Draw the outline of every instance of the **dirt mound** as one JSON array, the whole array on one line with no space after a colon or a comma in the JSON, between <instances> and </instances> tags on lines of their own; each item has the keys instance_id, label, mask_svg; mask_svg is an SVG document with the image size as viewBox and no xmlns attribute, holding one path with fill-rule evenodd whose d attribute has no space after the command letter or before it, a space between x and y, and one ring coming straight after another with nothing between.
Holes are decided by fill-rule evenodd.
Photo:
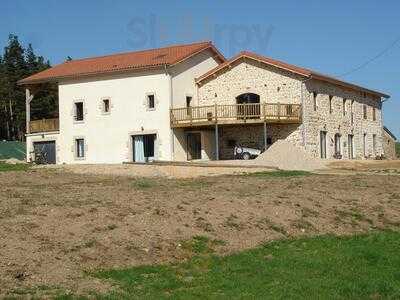
<instances>
[{"instance_id":1,"label":"dirt mound","mask_svg":"<svg viewBox=\"0 0 400 300\"><path fill-rule=\"evenodd\" d=\"M319 159L314 158L301 148L296 146L291 143L284 140L277 140L270 148L255 159L254 162L256 164L275 166L283 170L301 170L310 171L325 168L325 163Z\"/></svg>"}]
</instances>

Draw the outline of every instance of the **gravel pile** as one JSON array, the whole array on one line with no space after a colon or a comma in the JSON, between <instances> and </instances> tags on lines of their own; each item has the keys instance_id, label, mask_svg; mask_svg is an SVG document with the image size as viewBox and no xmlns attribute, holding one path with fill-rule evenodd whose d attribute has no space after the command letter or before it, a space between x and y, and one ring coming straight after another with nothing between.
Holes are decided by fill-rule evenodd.
<instances>
[{"instance_id":1,"label":"gravel pile","mask_svg":"<svg viewBox=\"0 0 400 300\"><path fill-rule=\"evenodd\" d=\"M284 140L279 140L272 145L271 145L269 149L256 158L252 163L259 165L266 165L278 167L279 169L286 170L300 170L311 171L319 169L324 169L326 166L325 162L319 159L314 158L301 148L296 146L291 143Z\"/></svg>"}]
</instances>

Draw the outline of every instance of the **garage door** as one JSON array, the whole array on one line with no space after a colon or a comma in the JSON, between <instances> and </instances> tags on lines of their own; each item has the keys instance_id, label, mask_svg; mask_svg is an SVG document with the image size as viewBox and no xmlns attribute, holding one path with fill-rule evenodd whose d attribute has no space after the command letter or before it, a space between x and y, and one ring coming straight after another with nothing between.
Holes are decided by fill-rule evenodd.
<instances>
[{"instance_id":1,"label":"garage door","mask_svg":"<svg viewBox=\"0 0 400 300\"><path fill-rule=\"evenodd\" d=\"M35 161L39 163L54 164L56 163L56 152L55 141L47 141L45 142L34 142L33 147L34 145L35 157Z\"/></svg>"}]
</instances>

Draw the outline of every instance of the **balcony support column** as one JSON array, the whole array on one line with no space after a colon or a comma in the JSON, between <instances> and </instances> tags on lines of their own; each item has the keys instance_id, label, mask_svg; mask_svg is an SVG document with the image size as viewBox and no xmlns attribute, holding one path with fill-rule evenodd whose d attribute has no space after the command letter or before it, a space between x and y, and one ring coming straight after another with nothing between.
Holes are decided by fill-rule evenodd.
<instances>
[{"instance_id":1,"label":"balcony support column","mask_svg":"<svg viewBox=\"0 0 400 300\"><path fill-rule=\"evenodd\" d=\"M263 130L264 128L263 132L264 134L263 133L264 141L264 151L268 150L267 149L267 125L265 121L264 120L263 126Z\"/></svg>"},{"instance_id":2,"label":"balcony support column","mask_svg":"<svg viewBox=\"0 0 400 300\"><path fill-rule=\"evenodd\" d=\"M215 159L218 160L219 160L219 136L218 129L218 125L216 122L215 127Z\"/></svg>"},{"instance_id":3,"label":"balcony support column","mask_svg":"<svg viewBox=\"0 0 400 300\"><path fill-rule=\"evenodd\" d=\"M29 88L26 88L26 134L29 134L30 132L30 104L34 97L34 96L33 92L31 95L31 92Z\"/></svg>"}]
</instances>

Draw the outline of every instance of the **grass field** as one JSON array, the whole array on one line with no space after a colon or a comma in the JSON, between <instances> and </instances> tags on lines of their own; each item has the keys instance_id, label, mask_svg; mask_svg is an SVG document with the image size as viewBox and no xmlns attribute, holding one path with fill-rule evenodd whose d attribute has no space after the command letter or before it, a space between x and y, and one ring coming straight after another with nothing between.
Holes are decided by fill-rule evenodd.
<instances>
[{"instance_id":1,"label":"grass field","mask_svg":"<svg viewBox=\"0 0 400 300\"><path fill-rule=\"evenodd\" d=\"M30 165L26 164L9 164L0 162L0 172L18 171L25 171L29 169L30 167Z\"/></svg>"},{"instance_id":2,"label":"grass field","mask_svg":"<svg viewBox=\"0 0 400 300\"><path fill-rule=\"evenodd\" d=\"M112 299L164 299L210 299L299 298L382 299L399 298L400 262L400 187L399 166L397 162L374 162L362 166L357 170L334 174L323 174L292 171L275 171L181 179L161 177L135 177L72 173L63 168L38 168L27 165L0 165L0 273L0 298L35 299L90 297ZM144 166L121 166L132 173ZM114 167L102 166L105 173Z\"/></svg>"},{"instance_id":3,"label":"grass field","mask_svg":"<svg viewBox=\"0 0 400 300\"><path fill-rule=\"evenodd\" d=\"M269 243L264 246L225 257L212 255L212 242L204 237L196 237L190 245L196 255L186 263L168 265L144 266L126 269L101 271L93 275L99 278L113 280L118 286L120 291L105 295L97 295L96 298L119 299L281 299L398 299L400 295L400 258L398 254L400 249L400 233L386 231L349 237L323 236L319 237L277 241ZM60 299L70 298L63 295Z\"/></svg>"}]
</instances>

